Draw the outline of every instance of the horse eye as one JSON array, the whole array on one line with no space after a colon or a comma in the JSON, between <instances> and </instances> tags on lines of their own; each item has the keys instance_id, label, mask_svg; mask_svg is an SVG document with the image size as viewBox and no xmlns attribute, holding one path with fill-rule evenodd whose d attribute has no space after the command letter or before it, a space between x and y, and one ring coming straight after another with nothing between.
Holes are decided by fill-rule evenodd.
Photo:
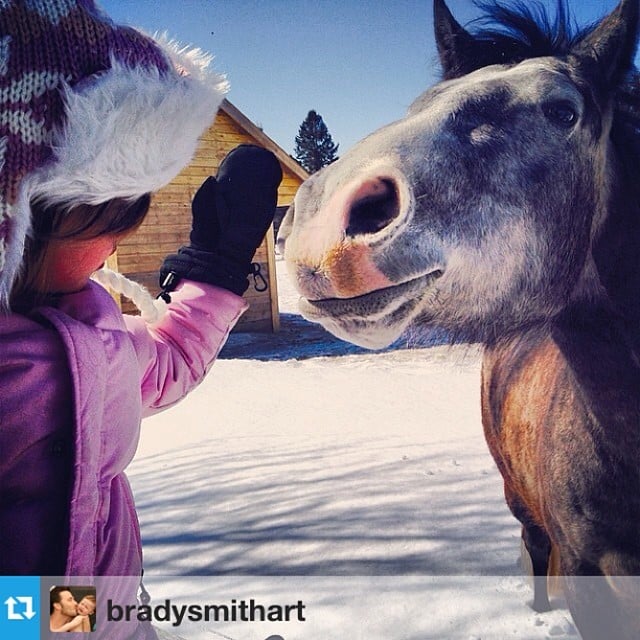
<instances>
[{"instance_id":1,"label":"horse eye","mask_svg":"<svg viewBox=\"0 0 640 640\"><path fill-rule=\"evenodd\" d=\"M543 105L543 112L547 118L556 124L565 127L570 127L577 121L577 114L575 109L571 103L567 102L555 102Z\"/></svg>"}]
</instances>

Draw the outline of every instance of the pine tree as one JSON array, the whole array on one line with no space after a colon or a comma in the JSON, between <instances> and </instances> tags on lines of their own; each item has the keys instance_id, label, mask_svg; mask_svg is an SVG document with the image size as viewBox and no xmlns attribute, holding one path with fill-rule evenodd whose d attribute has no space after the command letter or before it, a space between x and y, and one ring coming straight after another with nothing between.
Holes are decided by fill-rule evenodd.
<instances>
[{"instance_id":1,"label":"pine tree","mask_svg":"<svg viewBox=\"0 0 640 640\"><path fill-rule=\"evenodd\" d=\"M337 159L336 153L340 144L334 144L331 136L321 116L312 109L300 126L298 134L295 139L295 156L302 166L310 173L314 173Z\"/></svg>"}]
</instances>

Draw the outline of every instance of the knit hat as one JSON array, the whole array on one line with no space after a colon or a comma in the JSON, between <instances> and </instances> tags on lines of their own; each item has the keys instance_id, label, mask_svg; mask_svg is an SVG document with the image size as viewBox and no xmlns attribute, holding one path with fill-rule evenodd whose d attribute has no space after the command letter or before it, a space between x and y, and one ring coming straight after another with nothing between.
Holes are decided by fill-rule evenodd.
<instances>
[{"instance_id":1,"label":"knit hat","mask_svg":"<svg viewBox=\"0 0 640 640\"><path fill-rule=\"evenodd\" d=\"M30 201L37 197L49 204L98 204L116 197L135 199L170 182L192 158L200 135L211 123L227 88L224 77L206 72L211 58L196 50L187 51L164 39L153 39L132 28L115 24L90 0L1 0L0 5L0 310L7 310L10 291L21 264L25 240L31 225Z\"/></svg>"}]
</instances>

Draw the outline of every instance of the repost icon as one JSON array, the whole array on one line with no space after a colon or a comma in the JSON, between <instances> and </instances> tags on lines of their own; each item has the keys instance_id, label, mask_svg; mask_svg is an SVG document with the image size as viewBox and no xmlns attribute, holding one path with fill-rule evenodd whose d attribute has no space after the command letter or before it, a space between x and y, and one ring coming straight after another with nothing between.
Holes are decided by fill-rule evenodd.
<instances>
[{"instance_id":1,"label":"repost icon","mask_svg":"<svg viewBox=\"0 0 640 640\"><path fill-rule=\"evenodd\" d=\"M4 603L7 609L7 620L31 620L37 615L34 607L33 597L29 596L16 596L18 597L9 596Z\"/></svg>"},{"instance_id":2,"label":"repost icon","mask_svg":"<svg viewBox=\"0 0 640 640\"><path fill-rule=\"evenodd\" d=\"M40 601L40 577L17 576L19 577L0 576L0 638L20 638L20 640L40 640L40 617L39 613Z\"/></svg>"}]
</instances>

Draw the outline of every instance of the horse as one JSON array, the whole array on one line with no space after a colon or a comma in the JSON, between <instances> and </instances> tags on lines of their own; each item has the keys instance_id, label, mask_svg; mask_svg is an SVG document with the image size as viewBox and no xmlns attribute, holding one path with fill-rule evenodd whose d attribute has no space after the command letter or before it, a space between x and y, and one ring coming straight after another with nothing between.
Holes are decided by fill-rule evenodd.
<instances>
[{"instance_id":1,"label":"horse","mask_svg":"<svg viewBox=\"0 0 640 640\"><path fill-rule=\"evenodd\" d=\"M640 245L640 77L633 63L638 39L639 0L623 0L597 23L578 30L563 0L559 0L554 17L540 4L484 2L485 20L462 27L443 0L434 0L434 29L443 77L414 101L405 117L367 136L336 161L311 176L299 190L281 228L278 241L300 297L301 314L343 339L373 349L387 347L409 330L438 328L455 340L484 344L481 379L482 421L488 447L502 475L507 505L522 525L522 541L531 558L534 576L534 610L548 610L547 575L551 556L557 558L564 596L584 640L640 638Z\"/></svg>"}]
</instances>

